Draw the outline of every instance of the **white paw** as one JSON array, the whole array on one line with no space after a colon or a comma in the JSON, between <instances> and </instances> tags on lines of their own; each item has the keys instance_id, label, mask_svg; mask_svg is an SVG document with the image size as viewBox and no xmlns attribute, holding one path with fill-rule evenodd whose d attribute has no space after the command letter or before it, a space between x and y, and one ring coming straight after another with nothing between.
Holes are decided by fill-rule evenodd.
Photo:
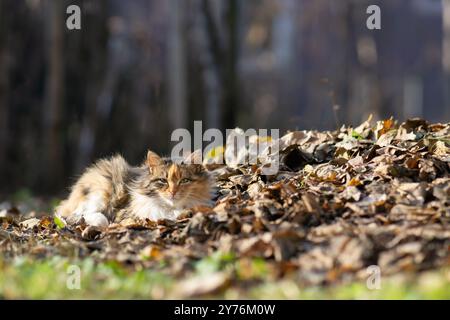
<instances>
[{"instance_id":1,"label":"white paw","mask_svg":"<svg viewBox=\"0 0 450 320\"><path fill-rule=\"evenodd\" d=\"M97 227L104 228L108 227L109 223L108 220L102 213L98 212L90 212L83 215L85 221L88 225Z\"/></svg>"}]
</instances>

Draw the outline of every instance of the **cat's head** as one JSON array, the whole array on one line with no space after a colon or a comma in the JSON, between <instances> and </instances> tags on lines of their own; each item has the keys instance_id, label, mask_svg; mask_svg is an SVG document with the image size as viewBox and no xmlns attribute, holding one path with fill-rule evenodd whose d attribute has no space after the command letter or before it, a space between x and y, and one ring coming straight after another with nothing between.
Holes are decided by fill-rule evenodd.
<instances>
[{"instance_id":1,"label":"cat's head","mask_svg":"<svg viewBox=\"0 0 450 320\"><path fill-rule=\"evenodd\" d=\"M201 157L201 153L195 152L181 161L175 162L168 158L163 158L151 151L148 151L145 163L146 170L148 170L148 174L141 185L141 193L144 191L147 196L158 197L167 204L175 208L183 208L208 203L211 199L211 184L210 175L201 163L198 157Z\"/></svg>"}]
</instances>

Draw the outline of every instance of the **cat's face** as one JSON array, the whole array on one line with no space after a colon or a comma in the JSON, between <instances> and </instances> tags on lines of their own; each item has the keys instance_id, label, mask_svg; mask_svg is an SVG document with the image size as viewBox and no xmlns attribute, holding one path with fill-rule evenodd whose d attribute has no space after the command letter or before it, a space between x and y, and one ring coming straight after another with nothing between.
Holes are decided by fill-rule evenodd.
<instances>
[{"instance_id":1,"label":"cat's face","mask_svg":"<svg viewBox=\"0 0 450 320\"><path fill-rule=\"evenodd\" d=\"M211 187L209 174L201 164L175 163L168 159L164 159L150 151L147 156L146 164L149 173L145 180L143 185L146 195L152 197L158 197L167 204L175 208L180 208L192 206L197 204L206 203L210 200L211 194Z\"/></svg>"}]
</instances>

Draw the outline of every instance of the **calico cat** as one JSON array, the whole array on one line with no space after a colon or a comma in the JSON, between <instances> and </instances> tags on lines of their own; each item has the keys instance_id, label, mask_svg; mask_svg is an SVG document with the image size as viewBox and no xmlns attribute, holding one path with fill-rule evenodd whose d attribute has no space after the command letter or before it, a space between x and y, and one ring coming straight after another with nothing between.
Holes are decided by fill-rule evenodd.
<instances>
[{"instance_id":1,"label":"calico cat","mask_svg":"<svg viewBox=\"0 0 450 320\"><path fill-rule=\"evenodd\" d=\"M211 177L206 169L201 164L201 152L195 152L181 161L175 162L168 158L162 158L152 151L148 151L146 159L140 167L132 167L119 155L106 159L100 160L86 170L73 187L68 199L62 202L56 209L55 214L63 218L70 224L77 223L83 218L86 224L103 228L108 226L109 222L117 222L126 217L155 220L164 219L175 220L183 210L196 206L210 204L212 191Z\"/></svg>"}]
</instances>

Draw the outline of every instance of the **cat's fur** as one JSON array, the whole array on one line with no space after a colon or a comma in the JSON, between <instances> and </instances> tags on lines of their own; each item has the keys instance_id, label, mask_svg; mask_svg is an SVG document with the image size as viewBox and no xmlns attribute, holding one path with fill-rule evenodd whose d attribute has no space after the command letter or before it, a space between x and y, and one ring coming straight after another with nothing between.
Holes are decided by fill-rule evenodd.
<instances>
[{"instance_id":1,"label":"cat's fur","mask_svg":"<svg viewBox=\"0 0 450 320\"><path fill-rule=\"evenodd\" d=\"M136 167L132 167L120 156L100 160L86 170L73 187L68 199L62 202L56 210L56 215L63 217L70 223L78 222L83 218L88 225L100 227L106 227L109 222L120 220L126 217L155 220L164 219L175 220L183 210L199 205L207 205L211 200L211 178L206 170L198 161L199 153L194 153L179 163L166 158L162 158L152 151L148 151L147 157L143 165Z\"/></svg>"}]
</instances>

